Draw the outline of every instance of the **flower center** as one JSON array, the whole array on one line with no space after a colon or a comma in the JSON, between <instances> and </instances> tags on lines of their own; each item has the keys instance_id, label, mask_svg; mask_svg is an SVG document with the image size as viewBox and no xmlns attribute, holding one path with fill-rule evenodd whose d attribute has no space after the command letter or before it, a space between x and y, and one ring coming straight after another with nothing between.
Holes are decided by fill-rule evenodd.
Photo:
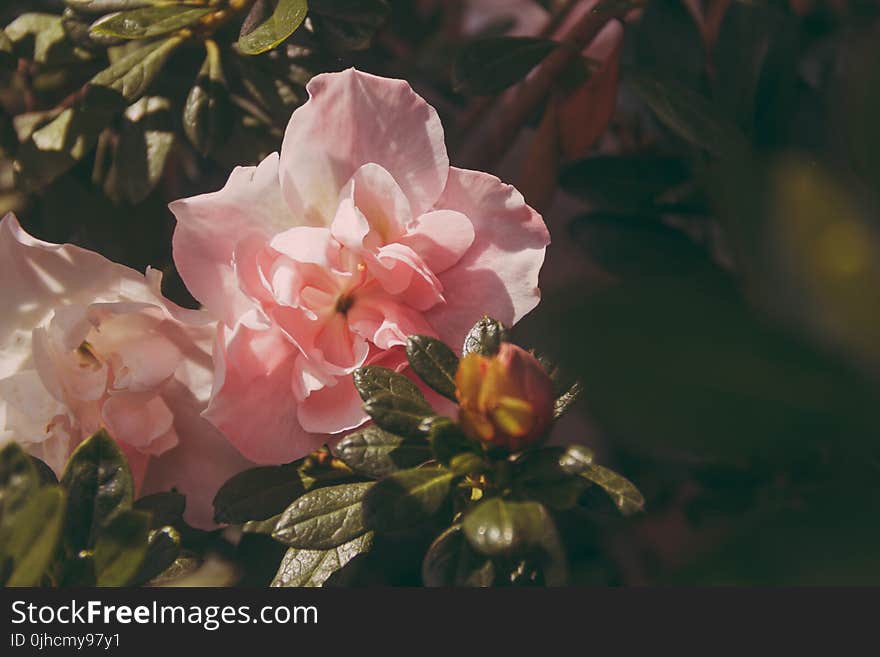
<instances>
[{"instance_id":1,"label":"flower center","mask_svg":"<svg viewBox=\"0 0 880 657\"><path fill-rule=\"evenodd\" d=\"M335 309L336 312L344 315L349 311L354 304L355 300L353 295L346 293L339 296L336 302Z\"/></svg>"}]
</instances>

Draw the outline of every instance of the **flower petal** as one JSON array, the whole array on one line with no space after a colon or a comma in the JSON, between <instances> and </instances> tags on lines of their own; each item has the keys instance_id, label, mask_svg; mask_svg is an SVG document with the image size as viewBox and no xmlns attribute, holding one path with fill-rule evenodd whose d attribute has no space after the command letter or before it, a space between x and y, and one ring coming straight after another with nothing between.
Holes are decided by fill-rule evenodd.
<instances>
[{"instance_id":1,"label":"flower petal","mask_svg":"<svg viewBox=\"0 0 880 657\"><path fill-rule=\"evenodd\" d=\"M217 368L214 394L204 416L222 432L245 457L257 463L274 464L291 461L306 454L321 445L321 437L312 435L305 431L297 419L297 405L292 389L295 361L299 352L278 330L256 331L240 324L233 332L228 345L224 344L222 327L214 357Z\"/></svg>"},{"instance_id":2,"label":"flower petal","mask_svg":"<svg viewBox=\"0 0 880 657\"><path fill-rule=\"evenodd\" d=\"M375 163L387 170L403 191L415 215L422 214L434 204L445 186L449 165L442 126L436 111L417 95L405 81L377 77L351 68L342 72L315 76L308 84L309 100L293 114L285 134L281 155L281 185L284 197L294 214L304 218L307 224L328 226L336 214L340 191L363 164Z\"/></svg>"},{"instance_id":3,"label":"flower petal","mask_svg":"<svg viewBox=\"0 0 880 657\"><path fill-rule=\"evenodd\" d=\"M452 210L436 210L422 215L414 220L405 236L397 241L412 248L435 274L442 273L458 262L474 242L475 234L473 225L466 215Z\"/></svg>"},{"instance_id":4,"label":"flower petal","mask_svg":"<svg viewBox=\"0 0 880 657\"><path fill-rule=\"evenodd\" d=\"M440 304L428 311L425 316L437 330L441 339L454 347L461 345L467 332L482 315L487 314L509 326L513 324L536 306L539 301L538 277L549 241L549 233L541 216L526 204L521 194L495 177L481 172L451 168L448 185L437 206L458 211L467 216L473 224L475 236L472 246L456 265L439 275L443 288L450 291L444 304Z\"/></svg>"},{"instance_id":5,"label":"flower petal","mask_svg":"<svg viewBox=\"0 0 880 657\"><path fill-rule=\"evenodd\" d=\"M210 311L231 327L240 316L253 306L253 302L242 292L233 265L234 254L238 243L261 235L267 240L274 233L297 224L295 218L286 207L281 196L278 178L278 154L271 154L256 167L237 167L222 190L172 202L169 207L178 221L173 236L173 253L176 266L189 291Z\"/></svg>"}]
</instances>

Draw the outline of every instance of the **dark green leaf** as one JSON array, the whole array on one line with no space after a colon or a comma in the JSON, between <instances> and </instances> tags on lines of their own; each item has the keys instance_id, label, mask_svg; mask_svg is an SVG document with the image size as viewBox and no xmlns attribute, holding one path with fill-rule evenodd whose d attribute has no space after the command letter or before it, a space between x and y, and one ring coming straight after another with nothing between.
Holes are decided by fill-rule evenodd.
<instances>
[{"instance_id":1,"label":"dark green leaf","mask_svg":"<svg viewBox=\"0 0 880 657\"><path fill-rule=\"evenodd\" d=\"M380 532L403 530L416 526L428 520L440 510L448 500L455 475L452 471L441 467L426 467L399 471L383 479L375 485L366 497L364 503L364 513L367 527Z\"/></svg>"},{"instance_id":2,"label":"dark green leaf","mask_svg":"<svg viewBox=\"0 0 880 657\"><path fill-rule=\"evenodd\" d=\"M0 67L14 68L16 61L12 42L3 29L0 29Z\"/></svg>"},{"instance_id":3,"label":"dark green leaf","mask_svg":"<svg viewBox=\"0 0 880 657\"><path fill-rule=\"evenodd\" d=\"M566 472L559 463L566 450L562 447L547 447L524 451L513 464L513 484L519 496L540 502L553 509L564 510L573 507L590 484L583 478Z\"/></svg>"},{"instance_id":4,"label":"dark green leaf","mask_svg":"<svg viewBox=\"0 0 880 657\"><path fill-rule=\"evenodd\" d=\"M651 207L660 195L674 187L680 185L690 178L690 170L680 158L637 154L610 156L602 155L592 156L569 165L560 173L560 183L567 192L597 205L620 210L635 211Z\"/></svg>"},{"instance_id":5,"label":"dark green leaf","mask_svg":"<svg viewBox=\"0 0 880 657\"><path fill-rule=\"evenodd\" d=\"M456 393L455 376L457 371L459 359L451 349L444 343L434 338L418 335L412 335L407 338L406 352L408 360L415 373L429 386L437 392L451 400L456 402Z\"/></svg>"},{"instance_id":6,"label":"dark green leaf","mask_svg":"<svg viewBox=\"0 0 880 657\"><path fill-rule=\"evenodd\" d=\"M291 547L312 550L322 550L336 547L368 531L364 523L362 501L374 483L366 482L325 487L310 492L298 498L276 519L259 523L247 523L243 530L259 533L270 533L273 538Z\"/></svg>"},{"instance_id":7,"label":"dark green leaf","mask_svg":"<svg viewBox=\"0 0 880 657\"><path fill-rule=\"evenodd\" d=\"M214 499L214 520L219 523L242 523L252 520L264 520L281 513L291 502L305 493L310 488L301 471L302 461L278 466L264 466L246 470L234 476L221 487Z\"/></svg>"},{"instance_id":8,"label":"dark green leaf","mask_svg":"<svg viewBox=\"0 0 880 657\"><path fill-rule=\"evenodd\" d=\"M75 551L92 546L99 531L114 515L131 508L133 496L133 479L127 462L115 441L102 429L79 445L66 465L61 482L68 494L68 511L65 526L66 539Z\"/></svg>"},{"instance_id":9,"label":"dark green leaf","mask_svg":"<svg viewBox=\"0 0 880 657\"><path fill-rule=\"evenodd\" d=\"M566 473L578 475L598 485L606 491L622 514L629 515L640 512L644 510L644 498L635 485L620 475L607 468L593 463L593 453L588 449L578 445L572 445L566 449L565 453L559 458L559 464Z\"/></svg>"},{"instance_id":10,"label":"dark green leaf","mask_svg":"<svg viewBox=\"0 0 880 657\"><path fill-rule=\"evenodd\" d=\"M374 366L360 368L354 372L354 381L360 395L365 402L364 409L382 429L407 437L419 435L419 424L427 417L433 415L433 411L416 385L404 376L388 369Z\"/></svg>"},{"instance_id":11,"label":"dark green leaf","mask_svg":"<svg viewBox=\"0 0 880 657\"><path fill-rule=\"evenodd\" d=\"M254 55L259 54L275 48L293 34L306 17L307 9L306 0L278 0L275 10L265 21L250 31L240 36L238 43L239 48L243 54Z\"/></svg>"},{"instance_id":12,"label":"dark green leaf","mask_svg":"<svg viewBox=\"0 0 880 657\"><path fill-rule=\"evenodd\" d=\"M172 0L64 0L64 4L68 7L81 13L88 14L98 14L102 15L113 12L124 11L165 4L185 4L184 2L176 3Z\"/></svg>"},{"instance_id":13,"label":"dark green leaf","mask_svg":"<svg viewBox=\"0 0 880 657\"><path fill-rule=\"evenodd\" d=\"M471 41L461 48L453 66L452 79L455 90L462 93L473 95L493 95L520 81L551 52L560 45L551 40L532 37L488 37Z\"/></svg>"},{"instance_id":14,"label":"dark green leaf","mask_svg":"<svg viewBox=\"0 0 880 657\"><path fill-rule=\"evenodd\" d=\"M207 14L215 10L213 7L197 7L182 5L158 5L160 6L142 8L111 14L93 24L90 32L129 39L146 39L158 37L191 25Z\"/></svg>"},{"instance_id":15,"label":"dark green leaf","mask_svg":"<svg viewBox=\"0 0 880 657\"><path fill-rule=\"evenodd\" d=\"M185 104L183 118L184 131L191 142L201 154L207 155L213 152L218 146L226 141L232 129L234 117L224 74L222 69L219 49L215 41L206 41L207 55L194 86L189 93Z\"/></svg>"},{"instance_id":16,"label":"dark green leaf","mask_svg":"<svg viewBox=\"0 0 880 657\"><path fill-rule=\"evenodd\" d=\"M459 525L455 525L443 532L430 546L425 556L422 567L422 577L424 585L430 587L447 587L452 586L475 587L488 587L493 584L495 571L492 561L475 553L465 538Z\"/></svg>"},{"instance_id":17,"label":"dark green leaf","mask_svg":"<svg viewBox=\"0 0 880 657\"><path fill-rule=\"evenodd\" d=\"M137 100L147 89L164 65L172 53L183 43L183 39L176 36L162 40L153 41L127 54L96 75L90 82L94 85L104 87L115 90L130 102Z\"/></svg>"},{"instance_id":18,"label":"dark green leaf","mask_svg":"<svg viewBox=\"0 0 880 657\"><path fill-rule=\"evenodd\" d=\"M10 559L11 569L4 586L35 586L40 583L56 551L64 522L65 498L63 491L57 486L47 486L32 494L26 504L15 517L11 525L0 528L0 566ZM7 567L0 567L4 572Z\"/></svg>"},{"instance_id":19,"label":"dark green leaf","mask_svg":"<svg viewBox=\"0 0 880 657\"><path fill-rule=\"evenodd\" d=\"M546 509L538 502L510 502L497 497L484 500L465 514L462 523L462 530L470 545L479 553L489 557L523 557L536 552L544 561L544 575L547 585L563 585L567 578L567 567L555 524Z\"/></svg>"},{"instance_id":20,"label":"dark green leaf","mask_svg":"<svg viewBox=\"0 0 880 657\"><path fill-rule=\"evenodd\" d=\"M17 443L9 443L0 450L0 527L7 524L25 505L38 488L40 483L37 472L31 459Z\"/></svg>"},{"instance_id":21,"label":"dark green leaf","mask_svg":"<svg viewBox=\"0 0 880 657\"><path fill-rule=\"evenodd\" d=\"M461 429L461 427L449 418L441 416L435 416L422 422L422 430L428 437L435 460L445 466L450 466L456 457L468 454L482 455L482 446L468 438Z\"/></svg>"},{"instance_id":22,"label":"dark green leaf","mask_svg":"<svg viewBox=\"0 0 880 657\"><path fill-rule=\"evenodd\" d=\"M487 316L480 319L469 332L465 338L463 346L463 354L476 353L485 356L494 356L498 351L502 342L508 341L509 336L504 326L499 322Z\"/></svg>"},{"instance_id":23,"label":"dark green leaf","mask_svg":"<svg viewBox=\"0 0 880 657\"><path fill-rule=\"evenodd\" d=\"M422 439L407 439L385 431L377 426L371 425L347 435L336 447L335 451L342 460L355 471L371 477L380 478L398 470L415 467L431 459L432 453L429 444Z\"/></svg>"},{"instance_id":24,"label":"dark green leaf","mask_svg":"<svg viewBox=\"0 0 880 657\"><path fill-rule=\"evenodd\" d=\"M290 548L283 559L276 575L271 584L274 587L321 587L331 575L342 568L358 555L369 551L373 541L373 534L369 532L343 544L326 550L313 550Z\"/></svg>"},{"instance_id":25,"label":"dark green leaf","mask_svg":"<svg viewBox=\"0 0 880 657\"><path fill-rule=\"evenodd\" d=\"M571 228L575 241L585 249L591 258L608 273L621 277L684 275L702 271L707 272L718 270L704 248L698 245L682 231L665 225L658 216L638 216L607 213L592 213L574 218Z\"/></svg>"},{"instance_id":26,"label":"dark green leaf","mask_svg":"<svg viewBox=\"0 0 880 657\"><path fill-rule=\"evenodd\" d=\"M582 389L580 382L575 382L561 395L554 401L554 410L553 415L554 419L558 419L564 415L573 405L579 399Z\"/></svg>"},{"instance_id":27,"label":"dark green leaf","mask_svg":"<svg viewBox=\"0 0 880 657\"><path fill-rule=\"evenodd\" d=\"M133 584L138 585L152 580L160 575L173 565L180 553L181 536L171 525L150 531L147 550L143 561L137 573L132 580ZM151 524L155 523L154 519Z\"/></svg>"},{"instance_id":28,"label":"dark green leaf","mask_svg":"<svg viewBox=\"0 0 880 657\"><path fill-rule=\"evenodd\" d=\"M150 518L149 514L137 511L127 510L116 514L99 533L95 542L94 559L97 586L121 587L130 584L138 574L145 560L149 548Z\"/></svg>"},{"instance_id":29,"label":"dark green leaf","mask_svg":"<svg viewBox=\"0 0 880 657\"><path fill-rule=\"evenodd\" d=\"M629 81L638 94L666 127L685 140L698 146L717 156L724 156L741 153L748 148L748 142L736 126L727 120L705 97L674 80L662 80L655 77L643 76L636 76Z\"/></svg>"},{"instance_id":30,"label":"dark green leaf","mask_svg":"<svg viewBox=\"0 0 880 657\"><path fill-rule=\"evenodd\" d=\"M390 7L387 0L310 0L308 4L311 14L319 14L330 18L368 25L374 29L380 27L386 20L390 12Z\"/></svg>"},{"instance_id":31,"label":"dark green leaf","mask_svg":"<svg viewBox=\"0 0 880 657\"><path fill-rule=\"evenodd\" d=\"M160 181L175 138L170 102L167 98L143 97L128 108L123 114L112 166L105 181L104 188L109 198L117 202L139 203L147 197Z\"/></svg>"},{"instance_id":32,"label":"dark green leaf","mask_svg":"<svg viewBox=\"0 0 880 657\"><path fill-rule=\"evenodd\" d=\"M154 494L140 498L133 503L134 510L149 512L151 516L151 529L159 529L167 525L176 526L182 522L182 518L186 505L186 499L184 495L171 491Z\"/></svg>"}]
</instances>

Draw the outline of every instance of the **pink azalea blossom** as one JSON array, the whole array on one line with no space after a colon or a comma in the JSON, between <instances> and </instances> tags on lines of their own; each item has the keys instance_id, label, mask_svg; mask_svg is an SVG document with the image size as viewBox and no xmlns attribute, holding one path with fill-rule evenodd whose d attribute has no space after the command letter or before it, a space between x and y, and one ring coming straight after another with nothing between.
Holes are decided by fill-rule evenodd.
<instances>
[{"instance_id":1,"label":"pink azalea blossom","mask_svg":"<svg viewBox=\"0 0 880 657\"><path fill-rule=\"evenodd\" d=\"M103 427L116 439L129 460L138 490L146 493L175 488L187 496L186 520L199 527L212 527L212 498L223 481L249 465L201 415L210 394L213 369L211 350L215 329L206 313L179 308L161 296L159 272L150 269L145 276L82 248L39 241L26 233L11 213L0 222L0 280L5 288L0 301L0 444L14 440L60 475L70 454L81 441Z\"/></svg>"},{"instance_id":2,"label":"pink azalea blossom","mask_svg":"<svg viewBox=\"0 0 880 657\"><path fill-rule=\"evenodd\" d=\"M405 336L416 333L436 336L458 349L468 329L485 313L511 325L539 303L538 278L549 236L543 221L516 190L489 174L450 167L438 114L403 81L382 78L352 70L316 76L307 87L311 98L292 115L280 154L272 154L256 167L235 168L223 190L171 203L178 222L174 237L174 260L189 290L220 322L215 352L216 380L206 416L251 460L267 463L291 460L322 444L329 434L357 427L367 419L351 379L352 370L369 363L402 369Z\"/></svg>"}]
</instances>

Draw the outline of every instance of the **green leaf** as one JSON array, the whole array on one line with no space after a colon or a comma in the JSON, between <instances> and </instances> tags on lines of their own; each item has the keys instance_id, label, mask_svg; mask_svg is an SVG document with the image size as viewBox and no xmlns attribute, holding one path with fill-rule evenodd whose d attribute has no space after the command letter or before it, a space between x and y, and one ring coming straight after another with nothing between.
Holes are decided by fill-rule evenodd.
<instances>
[{"instance_id":1,"label":"green leaf","mask_svg":"<svg viewBox=\"0 0 880 657\"><path fill-rule=\"evenodd\" d=\"M421 524L436 514L442 508L449 498L455 474L446 468L438 467L426 467L399 471L379 481L366 496L364 503L364 513L366 526L379 532L403 530Z\"/></svg>"},{"instance_id":2,"label":"green leaf","mask_svg":"<svg viewBox=\"0 0 880 657\"><path fill-rule=\"evenodd\" d=\"M444 343L434 338L420 335L412 335L407 338L406 352L408 360L415 373L429 386L440 394L456 402L456 392L455 377L458 367L459 359L451 349Z\"/></svg>"},{"instance_id":3,"label":"green leaf","mask_svg":"<svg viewBox=\"0 0 880 657\"><path fill-rule=\"evenodd\" d=\"M368 25L374 29L382 26L390 12L390 6L387 0L310 0L309 7L311 14L318 14L330 18Z\"/></svg>"},{"instance_id":4,"label":"green leaf","mask_svg":"<svg viewBox=\"0 0 880 657\"><path fill-rule=\"evenodd\" d=\"M277 466L263 466L242 471L223 484L213 500L215 522L236 524L254 520L264 520L281 513L296 499L308 491L310 487L301 470L302 460L293 463Z\"/></svg>"},{"instance_id":5,"label":"green leaf","mask_svg":"<svg viewBox=\"0 0 880 657\"><path fill-rule=\"evenodd\" d=\"M6 67L11 69L15 66L16 60L14 52L13 44L11 40L3 29L0 29L0 67Z\"/></svg>"},{"instance_id":6,"label":"green leaf","mask_svg":"<svg viewBox=\"0 0 880 657\"><path fill-rule=\"evenodd\" d=\"M489 587L494 583L495 569L491 560L476 554L465 538L460 526L455 525L443 532L430 546L425 556L422 567L422 579L425 586L436 587L460 586L465 587Z\"/></svg>"},{"instance_id":7,"label":"green leaf","mask_svg":"<svg viewBox=\"0 0 880 657\"><path fill-rule=\"evenodd\" d=\"M272 49L279 45L295 32L305 18L308 9L306 0L279 0L271 16L251 31L241 35L238 41L238 45L241 52L248 55L256 55ZM253 10L257 10L257 4Z\"/></svg>"},{"instance_id":8,"label":"green leaf","mask_svg":"<svg viewBox=\"0 0 880 657\"><path fill-rule=\"evenodd\" d=\"M484 500L465 514L462 523L462 530L470 545L480 554L491 557L517 558L535 554L542 559L544 576L547 584L553 586L565 584L567 579L567 566L555 524L544 506L536 502L510 502L497 497Z\"/></svg>"},{"instance_id":9,"label":"green leaf","mask_svg":"<svg viewBox=\"0 0 880 657\"><path fill-rule=\"evenodd\" d=\"M481 461L482 446L466 436L459 425L454 422L449 418L441 416L435 416L422 422L422 429L427 435L435 460L445 466L449 466L461 456L468 455L477 455ZM477 462L468 458L468 463L472 465ZM466 461L457 460L462 464Z\"/></svg>"},{"instance_id":10,"label":"green leaf","mask_svg":"<svg viewBox=\"0 0 880 657\"><path fill-rule=\"evenodd\" d=\"M560 45L549 39L530 37L487 37L473 40L462 47L453 63L452 78L453 86L456 91L471 95L493 95L520 81L549 54Z\"/></svg>"},{"instance_id":11,"label":"green leaf","mask_svg":"<svg viewBox=\"0 0 880 657\"><path fill-rule=\"evenodd\" d=\"M153 7L142 8L111 14L93 24L89 32L130 39L148 39L158 37L191 25L207 14L215 11L215 7L195 7L183 5L162 5Z\"/></svg>"},{"instance_id":12,"label":"green leaf","mask_svg":"<svg viewBox=\"0 0 880 657\"><path fill-rule=\"evenodd\" d=\"M310 492L297 499L276 519L260 523L247 523L243 530L258 533L267 533L280 542L291 547L313 550L322 550L336 547L368 531L364 522L362 502L375 482L365 482L325 487Z\"/></svg>"},{"instance_id":13,"label":"green leaf","mask_svg":"<svg viewBox=\"0 0 880 657\"><path fill-rule=\"evenodd\" d=\"M664 80L651 76L636 76L629 81L636 92L666 127L687 141L701 147L716 156L723 156L745 152L750 145L738 128L724 117L704 96L673 80Z\"/></svg>"},{"instance_id":14,"label":"green leaf","mask_svg":"<svg viewBox=\"0 0 880 657\"><path fill-rule=\"evenodd\" d=\"M331 53L342 54L352 51L364 50L369 47L378 28L384 24L390 12L390 6L387 0L310 0L309 5L310 17L314 24L316 34Z\"/></svg>"},{"instance_id":15,"label":"green leaf","mask_svg":"<svg viewBox=\"0 0 880 657\"><path fill-rule=\"evenodd\" d=\"M146 553L143 561L137 573L132 579L132 584L139 585L154 579L163 573L172 566L180 554L181 537L177 530L169 525L150 531ZM153 519L151 524L156 523Z\"/></svg>"},{"instance_id":16,"label":"green leaf","mask_svg":"<svg viewBox=\"0 0 880 657\"><path fill-rule=\"evenodd\" d=\"M611 156L605 155L591 156L568 165L561 171L559 181L564 190L595 205L623 212L635 212L651 208L663 193L686 182L691 176L689 168L681 158L641 154Z\"/></svg>"},{"instance_id":17,"label":"green leaf","mask_svg":"<svg viewBox=\"0 0 880 657\"><path fill-rule=\"evenodd\" d=\"M149 512L151 516L151 529L160 529L167 525L176 526L182 522L182 518L186 505L186 499L184 495L174 491L165 491L140 498L133 503L134 510Z\"/></svg>"},{"instance_id":18,"label":"green leaf","mask_svg":"<svg viewBox=\"0 0 880 657\"><path fill-rule=\"evenodd\" d=\"M34 63L50 66L65 66L87 61L92 57L88 52L75 47L68 39L60 16L40 13L24 13L7 26L3 31L8 40L14 47L11 51L22 57L32 59ZM33 52L26 52L25 47L33 43Z\"/></svg>"},{"instance_id":19,"label":"green leaf","mask_svg":"<svg viewBox=\"0 0 880 657\"><path fill-rule=\"evenodd\" d=\"M94 560L97 586L117 587L129 585L138 574L145 560L149 548L150 518L149 514L137 511L127 510L119 513L101 530L95 543Z\"/></svg>"},{"instance_id":20,"label":"green leaf","mask_svg":"<svg viewBox=\"0 0 880 657\"><path fill-rule=\"evenodd\" d=\"M571 226L574 240L585 249L591 259L608 273L623 278L633 278L647 276L682 276L694 273L720 273L704 247L699 245L681 230L665 225L659 216L640 216L605 213L591 213L574 219Z\"/></svg>"},{"instance_id":21,"label":"green leaf","mask_svg":"<svg viewBox=\"0 0 880 657\"><path fill-rule=\"evenodd\" d=\"M144 7L175 4L176 5L188 3L172 0L64 0L64 4L68 7L80 13L89 14L98 14L102 15L115 12L137 9Z\"/></svg>"},{"instance_id":22,"label":"green leaf","mask_svg":"<svg viewBox=\"0 0 880 657\"><path fill-rule=\"evenodd\" d=\"M562 447L548 447L524 451L513 463L512 476L514 486L519 496L539 502L553 509L560 510L568 509L576 505L581 495L591 485L584 479L565 471L560 464L560 459L567 450Z\"/></svg>"},{"instance_id":23,"label":"green leaf","mask_svg":"<svg viewBox=\"0 0 880 657\"><path fill-rule=\"evenodd\" d=\"M572 445L566 449L565 453L559 458L559 464L565 472L578 475L598 485L606 491L622 514L629 515L640 512L644 510L644 498L635 485L625 478L609 469L593 463L593 455L591 451L579 445Z\"/></svg>"},{"instance_id":24,"label":"green leaf","mask_svg":"<svg viewBox=\"0 0 880 657\"><path fill-rule=\"evenodd\" d=\"M118 513L131 508L134 488L132 477L127 461L116 443L103 429L77 446L65 468L61 482L68 495L68 511L65 526L66 539L75 552L93 545L101 528Z\"/></svg>"},{"instance_id":25,"label":"green leaf","mask_svg":"<svg viewBox=\"0 0 880 657\"><path fill-rule=\"evenodd\" d=\"M232 129L234 116L222 67L219 48L214 41L209 40L205 42L207 55L196 81L185 102L183 117L184 130L190 141L202 155L208 155L226 141Z\"/></svg>"},{"instance_id":26,"label":"green leaf","mask_svg":"<svg viewBox=\"0 0 880 657\"><path fill-rule=\"evenodd\" d=\"M487 316L485 316L475 324L465 337L463 348L463 354L476 353L485 356L494 356L498 351L502 342L508 341L509 337L506 329L501 323Z\"/></svg>"},{"instance_id":27,"label":"green leaf","mask_svg":"<svg viewBox=\"0 0 880 657\"><path fill-rule=\"evenodd\" d=\"M404 376L389 369L373 366L356 369L354 375L354 384L365 403L364 409L382 429L407 437L420 435L419 427L422 420L434 414L432 409L416 385Z\"/></svg>"},{"instance_id":28,"label":"green leaf","mask_svg":"<svg viewBox=\"0 0 880 657\"><path fill-rule=\"evenodd\" d=\"M104 188L108 196L116 202L139 203L150 194L160 181L175 140L171 110L171 103L167 98L153 97L143 97L128 108L123 114L112 166L105 181Z\"/></svg>"},{"instance_id":29,"label":"green leaf","mask_svg":"<svg viewBox=\"0 0 880 657\"><path fill-rule=\"evenodd\" d=\"M274 587L322 587L329 577L349 563L353 558L370 550L374 538L371 531L341 545L325 550L311 550L290 548L285 555L277 573L271 584Z\"/></svg>"},{"instance_id":30,"label":"green leaf","mask_svg":"<svg viewBox=\"0 0 880 657\"><path fill-rule=\"evenodd\" d=\"M334 450L341 460L357 472L371 477L380 478L399 470L414 467L424 463L433 457L429 444L422 439L408 439L388 432L375 425L370 425L348 435L340 441Z\"/></svg>"},{"instance_id":31,"label":"green leaf","mask_svg":"<svg viewBox=\"0 0 880 657\"><path fill-rule=\"evenodd\" d=\"M64 492L57 486L47 486L32 494L27 503L15 517L13 523L0 529L0 572L6 571L4 564L8 559L11 563L10 574L4 586L35 586L39 584L56 551L64 522L65 498Z\"/></svg>"},{"instance_id":32,"label":"green leaf","mask_svg":"<svg viewBox=\"0 0 880 657\"><path fill-rule=\"evenodd\" d=\"M10 523L12 519L27 503L31 495L36 491L40 484L37 472L31 459L17 443L9 443L0 450L0 527Z\"/></svg>"},{"instance_id":33,"label":"green leaf","mask_svg":"<svg viewBox=\"0 0 880 657\"><path fill-rule=\"evenodd\" d=\"M554 419L558 419L564 415L574 404L580 396L582 389L580 382L575 382L561 395L554 400L554 408L553 415Z\"/></svg>"},{"instance_id":34,"label":"green leaf","mask_svg":"<svg viewBox=\"0 0 880 657\"><path fill-rule=\"evenodd\" d=\"M130 102L137 100L147 89L174 51L185 41L178 37L171 37L166 39L154 41L130 52L99 73L92 79L91 84L115 90Z\"/></svg>"}]
</instances>

